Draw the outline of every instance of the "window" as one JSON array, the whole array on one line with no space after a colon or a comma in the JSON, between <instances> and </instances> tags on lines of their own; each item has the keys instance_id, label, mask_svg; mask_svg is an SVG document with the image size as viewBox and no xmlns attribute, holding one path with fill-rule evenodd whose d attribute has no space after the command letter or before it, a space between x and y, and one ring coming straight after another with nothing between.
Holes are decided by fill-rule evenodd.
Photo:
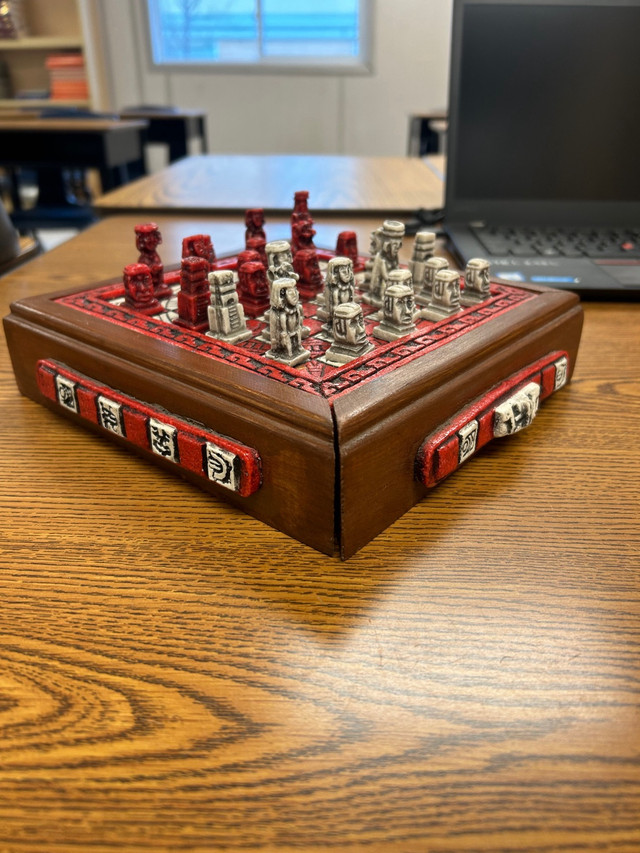
<instances>
[{"instance_id":1,"label":"window","mask_svg":"<svg viewBox=\"0 0 640 853\"><path fill-rule=\"evenodd\" d=\"M363 69L366 60L365 15L366 0L245 0L148 0L148 7L153 63L161 65L209 65L243 67L296 66Z\"/></svg>"}]
</instances>

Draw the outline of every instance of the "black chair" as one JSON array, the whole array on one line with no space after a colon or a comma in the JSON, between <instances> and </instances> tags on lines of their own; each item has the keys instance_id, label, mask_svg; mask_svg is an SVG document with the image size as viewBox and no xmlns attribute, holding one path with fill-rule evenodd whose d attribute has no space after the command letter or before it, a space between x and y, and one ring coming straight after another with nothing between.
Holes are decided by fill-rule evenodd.
<instances>
[{"instance_id":1,"label":"black chair","mask_svg":"<svg viewBox=\"0 0 640 853\"><path fill-rule=\"evenodd\" d=\"M21 239L11 220L2 201L0 199L0 276L4 275L23 263L42 252L42 247L37 238L32 235Z\"/></svg>"}]
</instances>

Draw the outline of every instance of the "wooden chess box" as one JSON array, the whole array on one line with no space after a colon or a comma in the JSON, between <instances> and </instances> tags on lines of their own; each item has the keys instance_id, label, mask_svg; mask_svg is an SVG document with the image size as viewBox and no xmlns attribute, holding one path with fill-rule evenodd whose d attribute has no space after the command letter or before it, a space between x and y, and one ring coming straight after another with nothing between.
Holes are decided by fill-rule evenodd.
<instances>
[{"instance_id":1,"label":"wooden chess box","mask_svg":"<svg viewBox=\"0 0 640 853\"><path fill-rule=\"evenodd\" d=\"M307 363L293 368L265 358L264 321L250 319L251 339L232 345L172 323L170 303L162 316L138 315L123 304L122 280L16 301L4 323L18 387L23 394L154 462L319 551L347 559L421 499L428 499L428 490L469 460L489 441L529 424L540 403L571 379L582 327L582 311L576 295L539 286L493 282L488 299L437 322L419 320L413 333L394 342L376 340L372 352L337 368L319 360L330 344L316 336L321 326L314 301L304 303L305 324L311 331L304 344L313 353ZM365 309L367 332L374 326L374 308ZM175 289L179 274L169 272L165 278ZM217 262L220 268L233 268L234 257ZM544 442L544 422L532 425Z\"/></svg>"}]
</instances>

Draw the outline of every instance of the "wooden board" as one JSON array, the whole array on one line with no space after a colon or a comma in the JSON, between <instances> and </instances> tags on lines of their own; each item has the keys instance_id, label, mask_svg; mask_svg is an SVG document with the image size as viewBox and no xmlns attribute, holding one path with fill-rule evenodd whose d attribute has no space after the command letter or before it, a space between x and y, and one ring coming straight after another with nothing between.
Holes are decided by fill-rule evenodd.
<instances>
[{"instance_id":1,"label":"wooden board","mask_svg":"<svg viewBox=\"0 0 640 853\"><path fill-rule=\"evenodd\" d=\"M330 367L318 359L330 345L316 337L320 327L314 302L305 303L305 316L312 335L304 342L313 355L305 365L291 368L264 357L269 344L258 340L265 324L259 319L249 321L253 337L242 343L228 344L173 324L168 303L166 316L147 317L122 305L123 287L119 280L15 302L4 324L18 384L24 394L99 432L320 551L348 558L424 496L432 486L474 454L461 451L461 437L475 423L479 449L490 437L496 408L531 382L538 385L542 401L569 380L575 363L583 315L576 296L544 288L492 283L489 299L440 321L419 320L413 333L395 342L376 341L373 351L342 367ZM212 476L206 462L210 447L234 456L233 488ZM157 452L149 424L163 424L171 453ZM111 428L98 412L102 399L115 406L117 427ZM73 405L66 405L61 396L65 386L73 387ZM374 327L373 308L365 308L367 331ZM222 259L217 266L233 268L235 257ZM165 278L176 289L177 274L168 273ZM247 482L259 485L248 492Z\"/></svg>"}]
</instances>

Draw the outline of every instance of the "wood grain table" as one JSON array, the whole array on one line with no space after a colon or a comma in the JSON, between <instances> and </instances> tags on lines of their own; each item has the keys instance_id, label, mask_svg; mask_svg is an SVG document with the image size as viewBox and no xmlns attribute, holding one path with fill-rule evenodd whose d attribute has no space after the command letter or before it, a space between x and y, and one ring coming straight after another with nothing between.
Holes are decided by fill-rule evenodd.
<instances>
[{"instance_id":1,"label":"wood grain table","mask_svg":"<svg viewBox=\"0 0 640 853\"><path fill-rule=\"evenodd\" d=\"M348 212L392 215L411 215L419 208L442 208L443 181L418 158L400 157L356 157L332 155L196 155L176 162L155 173L105 194L94 202L96 210L102 214L142 211L199 214L215 211L243 212L248 208L261 206L268 212L290 212L295 190L310 191L309 205L315 214L325 212Z\"/></svg>"},{"instance_id":2,"label":"wood grain table","mask_svg":"<svg viewBox=\"0 0 640 853\"><path fill-rule=\"evenodd\" d=\"M604 851L635 853L640 849L640 506L638 443L640 428L640 305L586 303L583 340L572 384L544 403L533 426L510 439L490 445L346 564L321 555L67 422L17 393L3 340L0 367L1 509L4 530L0 550L0 850L4 853L215 851L401 851L410 853ZM133 217L113 217L0 280L2 314L13 299L113 276L134 258ZM242 224L160 217L164 261L177 260L182 235L207 230L219 253L239 247ZM325 218L319 229L330 241L346 220ZM353 220L362 241L378 221Z\"/></svg>"}]
</instances>

